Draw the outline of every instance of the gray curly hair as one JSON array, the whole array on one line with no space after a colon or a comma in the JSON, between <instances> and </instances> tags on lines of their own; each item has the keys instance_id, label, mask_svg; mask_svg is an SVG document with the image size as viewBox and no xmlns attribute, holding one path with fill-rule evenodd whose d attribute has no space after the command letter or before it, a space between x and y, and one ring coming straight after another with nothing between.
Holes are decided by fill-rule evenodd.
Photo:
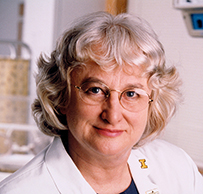
<instances>
[{"instance_id":1,"label":"gray curly hair","mask_svg":"<svg viewBox=\"0 0 203 194\"><path fill-rule=\"evenodd\" d=\"M149 107L147 124L143 135L138 144L143 144L148 140L156 137L164 128L177 109L177 103L181 96L179 89L181 82L175 66L170 67L166 67L164 50L156 35L147 22L140 18L126 14L121 14L114 16L105 12L95 12L84 17L75 22L72 28L65 32L59 40L57 45L50 57L40 56L38 63L38 73L36 77L37 93L38 97L34 102L32 106L33 114L37 124L41 131L48 135L55 136L60 136L62 130L68 129L65 115L60 112L61 108L67 107L70 102L71 91L70 87L71 83L70 75L72 71L83 64L88 60L94 61L104 69L114 68L116 66L120 66L125 64L143 66L148 79L148 85L152 92L151 97L153 100Z\"/></svg>"}]
</instances>

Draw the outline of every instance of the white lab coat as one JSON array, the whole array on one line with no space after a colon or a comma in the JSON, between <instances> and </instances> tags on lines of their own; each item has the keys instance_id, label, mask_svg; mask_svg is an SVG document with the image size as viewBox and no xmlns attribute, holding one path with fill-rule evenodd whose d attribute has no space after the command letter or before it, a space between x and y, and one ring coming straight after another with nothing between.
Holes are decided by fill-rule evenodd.
<instances>
[{"instance_id":1,"label":"white lab coat","mask_svg":"<svg viewBox=\"0 0 203 194\"><path fill-rule=\"evenodd\" d=\"M161 140L156 140L150 143L149 143L142 147L132 151L128 161L132 175L140 194L203 194L203 178L199 173L195 165L188 155L182 150L173 145ZM60 138L55 138L52 144L45 149L24 167L0 183L0 194L56 194L60 193L65 194L94 194L96 193L86 181L81 174L65 150ZM139 159L145 159L147 162L140 162Z\"/></svg>"}]
</instances>

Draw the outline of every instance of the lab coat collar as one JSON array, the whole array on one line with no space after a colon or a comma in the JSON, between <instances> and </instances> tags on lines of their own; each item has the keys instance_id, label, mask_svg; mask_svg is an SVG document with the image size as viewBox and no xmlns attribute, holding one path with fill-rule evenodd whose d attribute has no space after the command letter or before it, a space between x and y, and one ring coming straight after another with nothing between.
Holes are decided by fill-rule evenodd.
<instances>
[{"instance_id":1,"label":"lab coat collar","mask_svg":"<svg viewBox=\"0 0 203 194\"><path fill-rule=\"evenodd\" d=\"M77 193L86 194L94 194L96 193L89 184L88 184L67 153L64 147L60 138L55 138L47 153L45 157L45 163L50 174L59 192L60 193L65 194L63 193L79 194Z\"/></svg>"},{"instance_id":2,"label":"lab coat collar","mask_svg":"<svg viewBox=\"0 0 203 194\"><path fill-rule=\"evenodd\" d=\"M60 138L55 138L52 144L48 150L45 156L45 163L48 170L60 194L61 193L66 193L79 194L77 193L86 194L94 194L96 193L84 178L72 160L67 153L64 147ZM128 161L129 167L131 171L133 178L138 189L140 194L160 194L156 185L152 183L149 177L150 171L150 161L138 150L134 150L131 154ZM142 169L139 160L144 158L146 161L147 168Z\"/></svg>"},{"instance_id":3,"label":"lab coat collar","mask_svg":"<svg viewBox=\"0 0 203 194\"><path fill-rule=\"evenodd\" d=\"M132 150L131 154L128 160L129 167L135 183L140 194L160 194L160 192L156 184L154 184L150 178L151 165L150 164L150 159L146 158L146 156L138 149L136 150Z\"/></svg>"}]
</instances>

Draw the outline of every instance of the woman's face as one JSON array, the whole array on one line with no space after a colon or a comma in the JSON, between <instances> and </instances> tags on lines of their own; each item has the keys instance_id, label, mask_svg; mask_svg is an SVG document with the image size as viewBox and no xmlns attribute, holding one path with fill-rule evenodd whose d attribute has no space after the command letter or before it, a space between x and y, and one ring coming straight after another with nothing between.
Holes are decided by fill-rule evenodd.
<instances>
[{"instance_id":1,"label":"woman's face","mask_svg":"<svg viewBox=\"0 0 203 194\"><path fill-rule=\"evenodd\" d=\"M67 109L62 112L66 114L68 126L70 132L69 137L69 147L77 153L79 152L84 153L89 157L93 156L99 158L105 156L128 156L132 148L140 139L145 129L148 112L148 105L142 110L138 112L130 112L122 107L119 101L119 93L115 91L112 91L110 96L107 100L96 105L91 105L86 103L80 98L78 89L74 87L74 85L79 86L88 80L96 80L105 84L111 89L122 91L129 87L131 85L133 85L144 90L150 94L150 91L147 85L147 78L141 77L141 73L138 67L134 67L130 70L130 74L125 71L120 67L110 71L104 71L96 64L92 62L87 63L85 68L78 71L76 70L72 72L71 83L72 83L71 90L71 99L70 104Z\"/></svg>"}]
</instances>

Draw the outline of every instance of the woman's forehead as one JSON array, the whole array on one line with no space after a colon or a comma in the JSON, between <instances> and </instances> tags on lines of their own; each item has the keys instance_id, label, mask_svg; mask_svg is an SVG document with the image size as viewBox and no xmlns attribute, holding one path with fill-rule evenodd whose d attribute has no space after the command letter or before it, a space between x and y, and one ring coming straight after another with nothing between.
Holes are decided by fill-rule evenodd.
<instances>
[{"instance_id":1,"label":"woman's forehead","mask_svg":"<svg viewBox=\"0 0 203 194\"><path fill-rule=\"evenodd\" d=\"M113 68L104 68L96 63L92 61L93 62L88 62L79 68L76 68L72 73L71 77L74 84L81 84L85 82L86 81L99 81L103 82L107 84L114 82L115 83L116 81L123 85L124 85L126 81L126 85L131 83L135 83L140 84L144 82L145 83L147 78L143 76L143 72L141 67L135 65L135 66L126 65L120 66L118 65Z\"/></svg>"},{"instance_id":2,"label":"woman's forehead","mask_svg":"<svg viewBox=\"0 0 203 194\"><path fill-rule=\"evenodd\" d=\"M143 66L131 65L124 63L121 65L116 64L111 62L107 64L99 64L93 61L87 61L89 62L82 63L73 70L73 74L79 74L76 76L83 74L92 74L90 73L97 74L102 74L111 73L116 74L121 73L125 74L129 76L134 75L132 76L142 77L145 72Z\"/></svg>"}]
</instances>

